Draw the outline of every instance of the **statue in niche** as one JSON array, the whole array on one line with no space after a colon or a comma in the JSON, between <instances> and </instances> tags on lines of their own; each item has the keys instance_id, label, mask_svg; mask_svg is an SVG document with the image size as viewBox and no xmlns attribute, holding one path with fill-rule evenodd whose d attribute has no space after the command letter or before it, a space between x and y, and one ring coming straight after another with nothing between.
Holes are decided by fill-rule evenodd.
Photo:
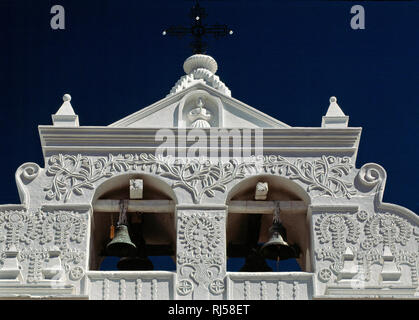
<instances>
[{"instance_id":1,"label":"statue in niche","mask_svg":"<svg viewBox=\"0 0 419 320\"><path fill-rule=\"evenodd\" d=\"M188 114L188 117L191 123L191 127L194 128L207 128L211 127L210 123L209 122L212 117L211 113L205 108L204 107L205 104L202 98L200 97L197 104L197 108L192 109Z\"/></svg>"}]
</instances>

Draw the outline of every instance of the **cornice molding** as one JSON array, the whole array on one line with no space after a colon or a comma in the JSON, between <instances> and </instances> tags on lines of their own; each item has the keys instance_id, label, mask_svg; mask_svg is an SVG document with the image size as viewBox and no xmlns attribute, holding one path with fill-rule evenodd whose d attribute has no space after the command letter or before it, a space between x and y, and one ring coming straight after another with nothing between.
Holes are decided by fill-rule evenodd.
<instances>
[{"instance_id":1,"label":"cornice molding","mask_svg":"<svg viewBox=\"0 0 419 320\"><path fill-rule=\"evenodd\" d=\"M105 127L82 127L66 128L50 126L38 126L44 156L50 153L78 152L83 153L95 151L100 153L121 152L128 150L154 152L163 142L157 141L155 137L160 128L127 128ZM263 130L263 148L265 152L289 152L304 153L323 152L351 153L356 154L358 147L362 128L327 129L323 128L269 128ZM241 138L242 143L247 142L250 146L255 140L255 135L247 138L243 131L250 129L232 128L220 128L219 135L225 137L232 130L238 130L242 133ZM184 129L172 128L173 137L177 140L188 135L192 129ZM210 143L211 131L218 128L203 129L207 134L207 149L211 150ZM231 142L228 150L234 150ZM195 142L187 142L187 147ZM182 146L178 146L177 150L181 150Z\"/></svg>"}]
</instances>

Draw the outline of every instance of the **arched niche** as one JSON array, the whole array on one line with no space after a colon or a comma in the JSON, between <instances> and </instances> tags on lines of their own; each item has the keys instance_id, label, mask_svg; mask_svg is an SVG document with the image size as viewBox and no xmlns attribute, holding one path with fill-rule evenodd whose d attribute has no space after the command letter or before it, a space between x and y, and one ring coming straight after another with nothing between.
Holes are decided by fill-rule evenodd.
<instances>
[{"instance_id":1,"label":"arched niche","mask_svg":"<svg viewBox=\"0 0 419 320\"><path fill-rule=\"evenodd\" d=\"M183 97L179 103L177 119L179 120L177 126L186 128L192 126L192 122L188 115L193 110L197 108L199 104L199 100L201 99L203 103L203 108L211 115L210 120L208 120L210 127L223 127L223 106L220 98L212 95L206 91L201 89L199 90L195 90L187 94Z\"/></svg>"},{"instance_id":2,"label":"arched niche","mask_svg":"<svg viewBox=\"0 0 419 320\"><path fill-rule=\"evenodd\" d=\"M93 198L92 205L95 208L95 204L102 200L130 200L129 188L131 179L139 179L143 180L143 198L140 200L169 200L176 204L177 200L172 188L168 184L158 177L145 174L123 174L109 179L97 187ZM174 260L176 249L176 233L175 226L174 211L158 213L145 211L141 211L143 224L142 230L144 239L147 246L147 252L150 258L155 255L158 256L170 256L174 264ZM92 218L90 248L89 266L90 270L99 270L102 263L107 256L105 249L110 240L110 230L112 222L116 226L119 215L119 211L112 212L96 210L94 209ZM128 212L128 217L132 214L139 214L136 212Z\"/></svg>"},{"instance_id":3,"label":"arched niche","mask_svg":"<svg viewBox=\"0 0 419 320\"><path fill-rule=\"evenodd\" d=\"M292 181L282 177L271 175L258 175L243 180L233 187L229 193L226 202L227 206L232 207L233 203L239 203L239 201L256 201L252 203L257 206L259 202L268 201L279 201L286 206L280 210L280 217L287 233L287 242L290 244L298 244L301 250L301 254L297 261L301 271L311 271L310 223L307 214L307 208L311 201L310 197L302 187ZM249 224L254 223L256 214L250 213L241 213L236 210L233 214L230 209L227 221L227 255L229 255L229 248L240 247L245 244L249 236ZM273 213L260 214L260 224L258 242L260 244L267 242L270 237L269 229L272 225L273 217ZM255 200L255 195L256 185L260 182L267 182L269 189L266 200Z\"/></svg>"}]
</instances>

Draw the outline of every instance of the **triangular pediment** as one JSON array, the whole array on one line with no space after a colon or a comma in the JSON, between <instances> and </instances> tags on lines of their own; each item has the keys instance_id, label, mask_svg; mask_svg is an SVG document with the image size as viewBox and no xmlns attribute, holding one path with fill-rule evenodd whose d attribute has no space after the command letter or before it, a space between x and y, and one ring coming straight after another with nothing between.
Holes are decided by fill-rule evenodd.
<instances>
[{"instance_id":1,"label":"triangular pediment","mask_svg":"<svg viewBox=\"0 0 419 320\"><path fill-rule=\"evenodd\" d=\"M208 121L211 127L240 128L289 128L290 126L244 103L229 96L223 94L211 87L203 83L197 83L192 86L177 93L173 94L118 121L109 125L109 127L146 128L164 128L191 127L190 112L197 108L199 99L201 99L203 106L210 115Z\"/></svg>"}]
</instances>

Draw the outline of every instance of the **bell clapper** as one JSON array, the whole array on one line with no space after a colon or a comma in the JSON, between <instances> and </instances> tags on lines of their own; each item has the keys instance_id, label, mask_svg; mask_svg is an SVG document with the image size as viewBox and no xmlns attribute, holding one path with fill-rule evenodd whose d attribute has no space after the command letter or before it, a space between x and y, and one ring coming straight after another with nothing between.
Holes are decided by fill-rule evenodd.
<instances>
[{"instance_id":1,"label":"bell clapper","mask_svg":"<svg viewBox=\"0 0 419 320\"><path fill-rule=\"evenodd\" d=\"M295 258L298 256L295 247L298 245L289 245L287 241L286 230L281 221L280 216L280 209L278 205L276 206L274 213L272 225L270 229L271 236L268 242L263 245L261 249L261 253L264 258L276 261L278 266L280 260L285 260Z\"/></svg>"}]
</instances>

